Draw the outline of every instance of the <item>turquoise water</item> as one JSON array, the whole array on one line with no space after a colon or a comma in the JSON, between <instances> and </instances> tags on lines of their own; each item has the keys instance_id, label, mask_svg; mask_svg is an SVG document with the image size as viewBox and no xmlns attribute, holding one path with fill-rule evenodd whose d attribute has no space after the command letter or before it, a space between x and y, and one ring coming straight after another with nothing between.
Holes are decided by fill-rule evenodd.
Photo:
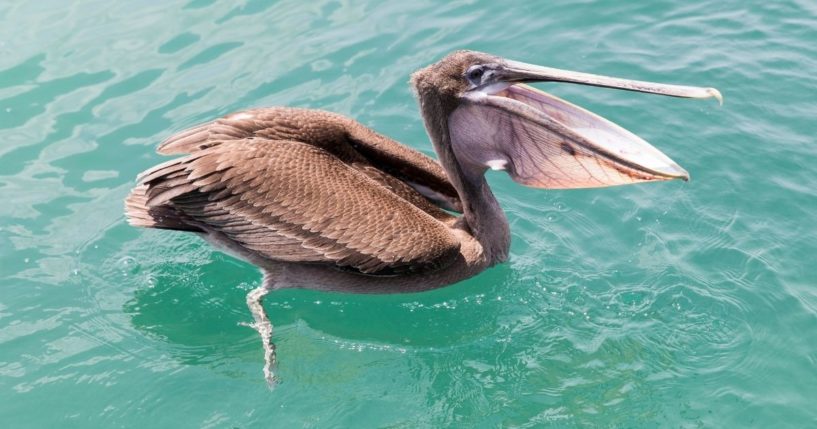
<instances>
[{"instance_id":1,"label":"turquoise water","mask_svg":"<svg viewBox=\"0 0 817 429\"><path fill-rule=\"evenodd\" d=\"M169 2L0 2L0 368L0 419L5 427L648 427L813 427L817 421L817 266L817 147L814 142L817 107L817 7L812 1L580 2L473 2L439 5L429 2L223 2L197 0ZM657 146L691 172L693 180L596 190L544 191L523 188L497 172L489 178L512 223L512 260L455 286L415 295L361 296L294 290L272 293L265 302L275 327L283 383L271 392L261 376L262 354L256 332L238 324L251 320L243 296L261 281L254 267L213 250L191 234L132 229L123 221L122 202L138 172L163 160L152 149L165 136L202 121L246 107L284 105L326 109L342 113L427 153L432 153L407 82L409 73L458 48L476 49L528 62L632 78L719 87L727 102L681 100L571 85L540 85L545 89L614 120Z\"/></svg>"}]
</instances>

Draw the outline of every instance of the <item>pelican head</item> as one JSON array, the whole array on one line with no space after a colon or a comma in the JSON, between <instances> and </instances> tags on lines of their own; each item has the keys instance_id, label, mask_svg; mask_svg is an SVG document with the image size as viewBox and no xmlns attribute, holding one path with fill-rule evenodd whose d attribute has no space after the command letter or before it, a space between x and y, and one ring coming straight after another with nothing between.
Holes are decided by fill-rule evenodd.
<instances>
[{"instance_id":1,"label":"pelican head","mask_svg":"<svg viewBox=\"0 0 817 429\"><path fill-rule=\"evenodd\" d=\"M686 98L722 98L717 89L645 82L556 69L514 61L475 51L456 51L438 62L413 73L412 80L429 132L444 164L455 163L465 175L483 173L487 169L504 170L517 182L531 187L557 189L599 187L649 181L680 179L688 181L688 173L668 157L641 138L608 120L557 97L526 85L533 82L563 82Z\"/></svg>"}]
</instances>

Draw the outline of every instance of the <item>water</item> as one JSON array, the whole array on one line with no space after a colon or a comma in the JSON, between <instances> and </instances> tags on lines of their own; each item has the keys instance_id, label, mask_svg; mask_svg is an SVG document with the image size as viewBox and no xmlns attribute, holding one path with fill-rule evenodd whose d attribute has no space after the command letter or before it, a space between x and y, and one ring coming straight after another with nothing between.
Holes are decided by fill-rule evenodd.
<instances>
[{"instance_id":1,"label":"water","mask_svg":"<svg viewBox=\"0 0 817 429\"><path fill-rule=\"evenodd\" d=\"M466 2L442 6L427 2L219 2L211 1L113 2L0 2L0 329L0 419L5 427L520 427L811 427L817 420L817 270L813 261L817 248L817 148L814 144L817 76L817 8L811 1L581 2ZM693 181L593 190L549 192L522 188L497 171L489 176L513 227L512 260L453 287L415 295L361 296L291 290L270 294L265 304L276 327L283 384L270 392L261 376L262 354L256 333L238 323L250 321L243 296L261 280L254 268L215 251L190 234L133 229L124 223L121 204L137 173L163 159L152 150L162 138L196 123L246 107L280 105L320 108L340 112L427 153L432 153L406 80L411 72L458 48L478 49L526 62L634 78L719 87L727 102L681 100L570 85L540 85L545 89L617 122L659 147L691 173Z\"/></svg>"}]
</instances>

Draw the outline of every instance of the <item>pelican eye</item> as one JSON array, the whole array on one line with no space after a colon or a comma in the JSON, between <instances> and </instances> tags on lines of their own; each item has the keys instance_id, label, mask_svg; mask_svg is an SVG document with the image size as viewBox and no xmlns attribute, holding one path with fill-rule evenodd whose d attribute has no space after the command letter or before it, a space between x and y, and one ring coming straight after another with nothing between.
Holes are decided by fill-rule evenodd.
<instances>
[{"instance_id":1,"label":"pelican eye","mask_svg":"<svg viewBox=\"0 0 817 429\"><path fill-rule=\"evenodd\" d=\"M467 70L466 75L467 79L473 83L473 84L477 85L481 83L481 79L485 71L483 66L479 65L476 65L471 67Z\"/></svg>"}]
</instances>

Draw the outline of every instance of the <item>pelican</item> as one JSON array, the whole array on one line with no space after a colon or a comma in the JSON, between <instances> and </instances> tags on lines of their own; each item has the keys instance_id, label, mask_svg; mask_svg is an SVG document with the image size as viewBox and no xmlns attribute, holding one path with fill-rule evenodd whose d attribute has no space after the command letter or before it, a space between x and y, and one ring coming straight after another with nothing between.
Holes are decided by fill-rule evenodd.
<instances>
[{"instance_id":1,"label":"pelican","mask_svg":"<svg viewBox=\"0 0 817 429\"><path fill-rule=\"evenodd\" d=\"M569 71L528 64L474 51L457 51L411 75L411 81L427 131L440 162L384 136L345 116L323 111L282 107L260 108L233 113L169 137L157 149L162 155L184 155L141 173L124 206L129 223L133 226L195 232L212 244L261 268L263 283L246 297L264 347L264 376L271 385L276 379L272 326L261 302L269 291L284 288L300 288L357 293L410 293L442 287L469 278L508 258L511 237L508 222L484 175L488 169L505 171L513 180L525 186L547 189L585 188L689 178L688 173L660 151L625 129L593 113L525 84L535 82L562 82L687 98L722 98L717 89L644 82Z\"/></svg>"}]
</instances>

